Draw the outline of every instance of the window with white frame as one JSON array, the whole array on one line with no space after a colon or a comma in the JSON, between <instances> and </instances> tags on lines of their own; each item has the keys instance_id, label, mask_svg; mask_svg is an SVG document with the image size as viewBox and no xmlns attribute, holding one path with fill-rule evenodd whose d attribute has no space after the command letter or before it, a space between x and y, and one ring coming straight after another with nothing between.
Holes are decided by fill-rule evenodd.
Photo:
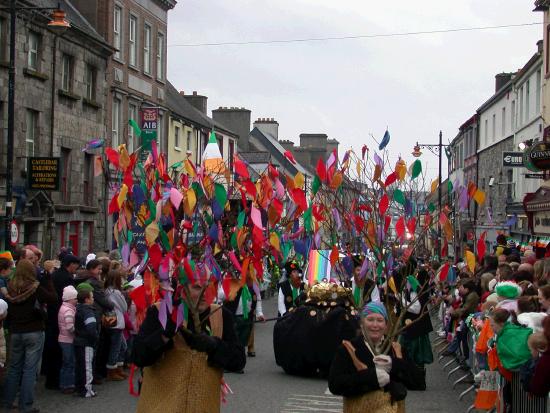
<instances>
[{"instance_id":1,"label":"window with white frame","mask_svg":"<svg viewBox=\"0 0 550 413\"><path fill-rule=\"evenodd\" d=\"M158 33L157 42L157 75L157 79L161 79L160 80L164 79L164 36L162 33Z\"/></svg>"},{"instance_id":2,"label":"window with white frame","mask_svg":"<svg viewBox=\"0 0 550 413\"><path fill-rule=\"evenodd\" d=\"M163 115L159 114L158 116L157 135L157 147L159 148L159 152L164 152L164 145L163 147L164 142L163 135L164 131L163 124Z\"/></svg>"},{"instance_id":3,"label":"window with white frame","mask_svg":"<svg viewBox=\"0 0 550 413\"><path fill-rule=\"evenodd\" d=\"M528 122L529 122L530 116L530 82L528 79L526 83L526 87L525 108L525 121Z\"/></svg>"},{"instance_id":4,"label":"window with white frame","mask_svg":"<svg viewBox=\"0 0 550 413\"><path fill-rule=\"evenodd\" d=\"M524 98L524 90L523 85L520 89L519 94L519 122L518 126L522 126L523 125L524 105L523 106Z\"/></svg>"},{"instance_id":5,"label":"window with white frame","mask_svg":"<svg viewBox=\"0 0 550 413\"><path fill-rule=\"evenodd\" d=\"M27 158L35 155L35 140L37 131L38 117L38 112L27 108L26 115L26 128L25 137L26 147L25 154Z\"/></svg>"},{"instance_id":6,"label":"window with white frame","mask_svg":"<svg viewBox=\"0 0 550 413\"><path fill-rule=\"evenodd\" d=\"M86 64L85 75L86 98L91 101L95 101L96 95L96 80L97 72L95 67L89 64Z\"/></svg>"},{"instance_id":7,"label":"window with white frame","mask_svg":"<svg viewBox=\"0 0 550 413\"><path fill-rule=\"evenodd\" d=\"M501 133L503 137L506 136L506 107L503 107L502 110L501 129Z\"/></svg>"},{"instance_id":8,"label":"window with white frame","mask_svg":"<svg viewBox=\"0 0 550 413\"><path fill-rule=\"evenodd\" d=\"M71 90L72 80L72 57L66 54L62 54L62 83L61 87L63 91L68 92Z\"/></svg>"},{"instance_id":9,"label":"window with white frame","mask_svg":"<svg viewBox=\"0 0 550 413\"><path fill-rule=\"evenodd\" d=\"M27 62L27 66L29 69L37 71L39 68L39 58L40 36L37 32L29 31L28 36L28 41Z\"/></svg>"},{"instance_id":10,"label":"window with white frame","mask_svg":"<svg viewBox=\"0 0 550 413\"><path fill-rule=\"evenodd\" d=\"M112 117L112 134L111 139L112 141L111 146L116 148L119 144L120 131L121 111L121 100L116 97L113 98Z\"/></svg>"},{"instance_id":11,"label":"window with white frame","mask_svg":"<svg viewBox=\"0 0 550 413\"><path fill-rule=\"evenodd\" d=\"M488 145L488 119L485 119L484 126L484 139L485 145Z\"/></svg>"},{"instance_id":12,"label":"window with white frame","mask_svg":"<svg viewBox=\"0 0 550 413\"><path fill-rule=\"evenodd\" d=\"M144 73L149 74L151 73L151 26L145 23L144 28L143 51L143 69Z\"/></svg>"},{"instance_id":13,"label":"window with white frame","mask_svg":"<svg viewBox=\"0 0 550 413\"><path fill-rule=\"evenodd\" d=\"M121 43L122 33L122 8L117 5L114 6L113 25L113 45L116 51L114 55L116 58L121 58L121 49L122 41Z\"/></svg>"},{"instance_id":14,"label":"window with white frame","mask_svg":"<svg viewBox=\"0 0 550 413\"><path fill-rule=\"evenodd\" d=\"M134 129L130 126L128 126L128 150L131 154L134 150L135 146L135 136ZM137 107L134 103L129 103L128 110L128 117L133 120L137 123L138 123L137 114Z\"/></svg>"},{"instance_id":15,"label":"window with white frame","mask_svg":"<svg viewBox=\"0 0 550 413\"><path fill-rule=\"evenodd\" d=\"M515 122L516 112L516 101L514 100L512 100L511 107L511 114L510 119L511 117L511 130L514 131L515 131L516 126Z\"/></svg>"},{"instance_id":16,"label":"window with white frame","mask_svg":"<svg viewBox=\"0 0 550 413\"><path fill-rule=\"evenodd\" d=\"M536 115L540 115L541 107L541 90L542 84L541 86L542 75L541 70L538 70L536 74L536 96L535 107Z\"/></svg>"},{"instance_id":17,"label":"window with white frame","mask_svg":"<svg viewBox=\"0 0 550 413\"><path fill-rule=\"evenodd\" d=\"M138 23L137 21L137 17L133 15L130 15L129 26L129 57L128 57L130 65L136 67L137 65L137 27Z\"/></svg>"},{"instance_id":18,"label":"window with white frame","mask_svg":"<svg viewBox=\"0 0 550 413\"><path fill-rule=\"evenodd\" d=\"M496 114L493 114L492 117L492 133L491 135L494 142L496 135Z\"/></svg>"},{"instance_id":19,"label":"window with white frame","mask_svg":"<svg viewBox=\"0 0 550 413\"><path fill-rule=\"evenodd\" d=\"M176 149L180 150L180 128L177 126L175 126L174 131L174 145Z\"/></svg>"},{"instance_id":20,"label":"window with white frame","mask_svg":"<svg viewBox=\"0 0 550 413\"><path fill-rule=\"evenodd\" d=\"M186 149L187 151L191 151L192 149L191 150L192 141L191 143L192 137L192 132L188 130L187 132L186 145Z\"/></svg>"}]
</instances>

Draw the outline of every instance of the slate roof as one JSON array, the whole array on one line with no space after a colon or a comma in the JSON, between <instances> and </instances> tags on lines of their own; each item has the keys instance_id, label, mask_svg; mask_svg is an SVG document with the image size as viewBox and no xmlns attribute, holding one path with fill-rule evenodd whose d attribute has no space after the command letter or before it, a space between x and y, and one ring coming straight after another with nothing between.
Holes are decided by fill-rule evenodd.
<instances>
[{"instance_id":1,"label":"slate roof","mask_svg":"<svg viewBox=\"0 0 550 413\"><path fill-rule=\"evenodd\" d=\"M241 157L248 162L253 164L256 163L269 163L271 159L271 155L269 152L265 151L250 151L242 152L244 151L239 151L239 156Z\"/></svg>"},{"instance_id":2,"label":"slate roof","mask_svg":"<svg viewBox=\"0 0 550 413\"><path fill-rule=\"evenodd\" d=\"M167 82L166 89L166 101L169 108L174 114L195 124L209 129L213 128L218 131L228 134L235 138L239 137L236 133L230 130L222 124L215 121L197 109L186 100L169 81Z\"/></svg>"},{"instance_id":3,"label":"slate roof","mask_svg":"<svg viewBox=\"0 0 550 413\"><path fill-rule=\"evenodd\" d=\"M283 155L286 151L282 145L273 137L269 134L263 133L256 127L250 132L250 135L261 141L265 144L266 148L271 147L270 153L275 157L282 167L286 169L295 174L299 171L305 176L312 176L309 172L298 163L293 164Z\"/></svg>"},{"instance_id":4,"label":"slate roof","mask_svg":"<svg viewBox=\"0 0 550 413\"><path fill-rule=\"evenodd\" d=\"M31 0L28 2L37 7L52 8L57 8L58 4L62 10L66 12L66 20L70 23L71 27L80 31L84 34L103 44L105 46L109 46L110 50L112 48L106 41L85 18L69 0ZM43 11L41 14L48 15L48 11Z\"/></svg>"}]
</instances>

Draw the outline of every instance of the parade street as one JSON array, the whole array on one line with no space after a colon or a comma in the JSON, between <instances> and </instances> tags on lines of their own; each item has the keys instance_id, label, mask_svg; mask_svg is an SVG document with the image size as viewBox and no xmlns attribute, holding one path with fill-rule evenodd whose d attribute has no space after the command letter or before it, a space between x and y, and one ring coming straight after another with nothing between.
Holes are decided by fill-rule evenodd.
<instances>
[{"instance_id":1,"label":"parade street","mask_svg":"<svg viewBox=\"0 0 550 413\"><path fill-rule=\"evenodd\" d=\"M245 374L226 374L225 379L235 394L228 396L227 402L221 410L225 413L263 412L284 413L313 412L342 412L342 398L329 394L326 380L296 377L287 375L275 364L272 341L273 322L256 324L256 358L248 358ZM128 382L109 382L97 387L98 397L91 399L83 399L45 390L42 381L37 385L39 405L41 412L67 413L71 412L88 413L104 411L131 412L135 410L137 399L128 394ZM448 381L441 365L436 363L428 368L427 380L428 392L410 392L406 400L407 412L439 412L452 413L465 412L471 402L471 398L463 402L458 401L459 392L464 390L466 386L458 386L457 390L452 390L452 382ZM272 298L264 302L264 311L267 318L276 316L276 300Z\"/></svg>"}]
</instances>

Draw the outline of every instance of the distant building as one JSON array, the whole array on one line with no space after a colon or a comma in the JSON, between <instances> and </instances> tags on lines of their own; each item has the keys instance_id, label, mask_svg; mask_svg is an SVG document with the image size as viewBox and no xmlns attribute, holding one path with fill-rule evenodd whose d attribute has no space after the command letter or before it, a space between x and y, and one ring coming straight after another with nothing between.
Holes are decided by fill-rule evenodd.
<instances>
[{"instance_id":1,"label":"distant building","mask_svg":"<svg viewBox=\"0 0 550 413\"><path fill-rule=\"evenodd\" d=\"M31 19L18 17L16 32L16 83L13 188L15 204L14 216L20 227L20 244L34 244L43 249L46 257L55 256L60 246L71 246L75 254L84 255L91 251L103 250L105 246L106 218L104 214L105 184L101 178L94 176L94 159L98 151L83 152L86 142L107 136L105 128L107 114L108 89L103 81L107 74L108 62L113 50L88 20L79 13L72 2L67 0L40 0L29 4L44 7L62 7L71 26L63 35L57 37L45 27L50 19L34 11ZM5 133L0 148L0 187L5 199L6 169L6 145L8 82L9 16L0 10L0 129ZM60 159L61 170L59 191L31 190L26 188L27 164L30 157L55 157ZM4 215L5 202L3 198L1 211Z\"/></svg>"},{"instance_id":2,"label":"distant building","mask_svg":"<svg viewBox=\"0 0 550 413\"><path fill-rule=\"evenodd\" d=\"M228 166L232 171L234 156L237 150L237 144L238 137L236 133L230 130L224 125L207 116L207 96L197 95L197 91L187 96L184 92L178 92L172 84L168 82L167 87L167 103L169 110L169 128L167 148L168 161L169 165L189 158L197 165L201 163L202 154L207 143L211 132L215 132L222 156Z\"/></svg>"}]
</instances>

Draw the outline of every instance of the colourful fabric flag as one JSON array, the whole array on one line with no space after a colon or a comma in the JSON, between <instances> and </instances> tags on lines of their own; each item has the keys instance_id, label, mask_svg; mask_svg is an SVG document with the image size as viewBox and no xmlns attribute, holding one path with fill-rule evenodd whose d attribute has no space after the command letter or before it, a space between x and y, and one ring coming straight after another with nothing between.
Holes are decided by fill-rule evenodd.
<instances>
[{"instance_id":1,"label":"colourful fabric flag","mask_svg":"<svg viewBox=\"0 0 550 413\"><path fill-rule=\"evenodd\" d=\"M217 140L214 131L212 131L208 142L204 150L202 157L202 162L205 172L215 175L222 174L226 171L225 164L223 160Z\"/></svg>"},{"instance_id":2,"label":"colourful fabric flag","mask_svg":"<svg viewBox=\"0 0 550 413\"><path fill-rule=\"evenodd\" d=\"M309 285L311 286L319 282L326 281L328 282L330 280L331 268L331 264L329 258L332 250L315 250L311 249L309 253L308 260L308 264L307 277Z\"/></svg>"}]
</instances>

